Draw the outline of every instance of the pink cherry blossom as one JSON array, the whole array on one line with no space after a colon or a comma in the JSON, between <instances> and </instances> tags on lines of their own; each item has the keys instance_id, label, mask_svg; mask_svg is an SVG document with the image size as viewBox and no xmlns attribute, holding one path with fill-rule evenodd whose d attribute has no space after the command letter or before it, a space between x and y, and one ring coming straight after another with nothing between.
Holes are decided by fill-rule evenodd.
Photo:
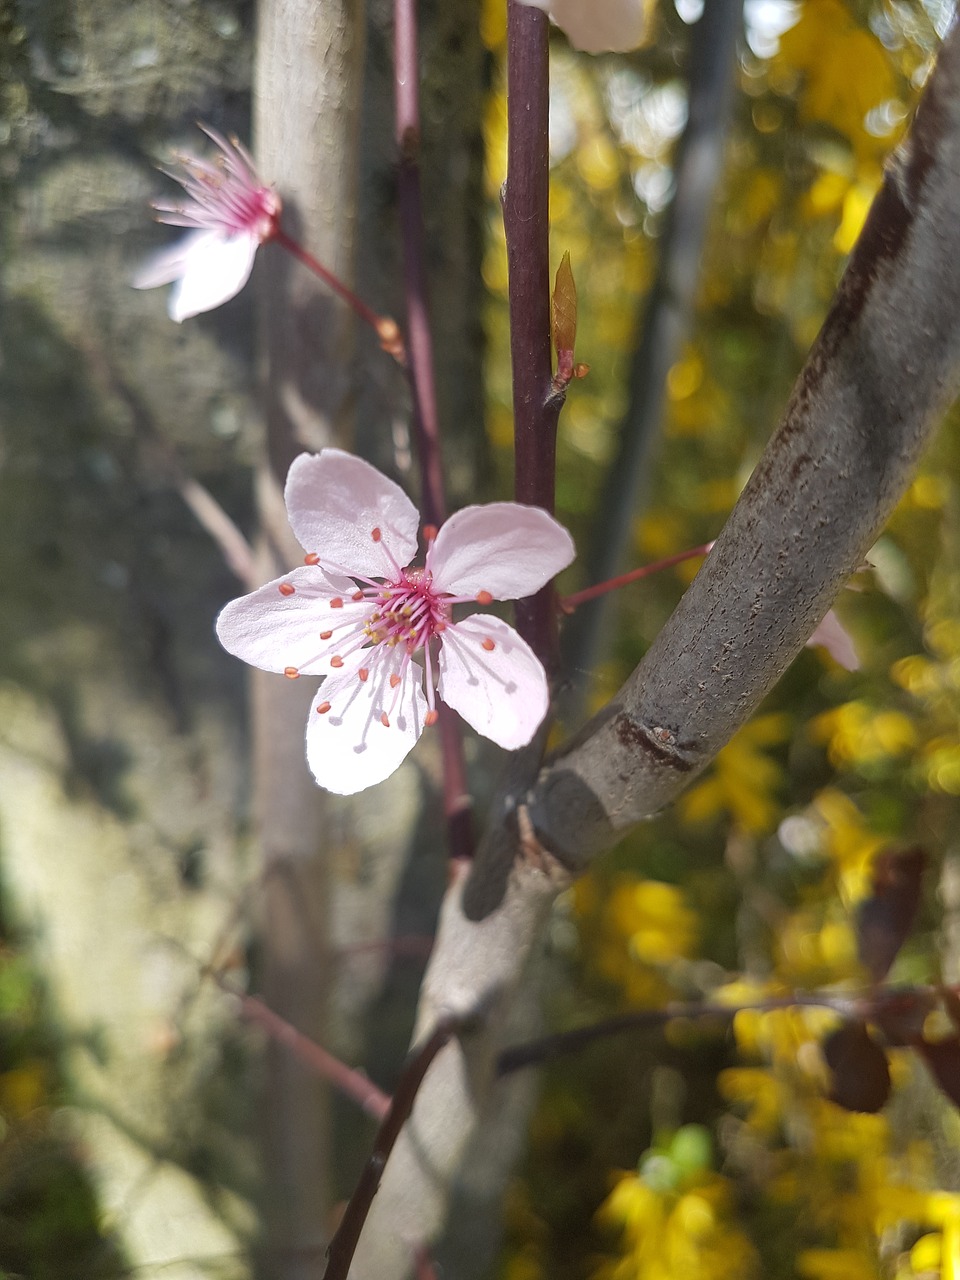
<instances>
[{"instance_id":1,"label":"pink cherry blossom","mask_svg":"<svg viewBox=\"0 0 960 1280\"><path fill-rule=\"evenodd\" d=\"M221 152L213 162L185 153L176 157L184 174L168 173L184 187L188 199L177 203L154 203L160 222L192 229L185 237L154 255L134 277L134 287L145 289L174 282L169 302L169 314L176 322L214 308L236 295L250 277L257 248L275 235L281 206L279 196L259 179L251 157L236 138L229 141L213 130L200 126Z\"/></svg>"},{"instance_id":2,"label":"pink cherry blossom","mask_svg":"<svg viewBox=\"0 0 960 1280\"><path fill-rule=\"evenodd\" d=\"M642 41L646 24L645 0L521 0L521 2L545 11L564 32L575 48L591 53L610 51L626 51L638 47Z\"/></svg>"},{"instance_id":3,"label":"pink cherry blossom","mask_svg":"<svg viewBox=\"0 0 960 1280\"><path fill-rule=\"evenodd\" d=\"M402 489L369 464L335 448L299 456L290 467L284 495L291 527L307 554L304 565L226 606L216 622L219 639L228 651L256 667L288 676L319 675L325 677L309 713L306 736L307 761L319 785L335 793L352 794L385 779L399 766L425 728L436 721L438 696L479 732L511 751L527 743L545 716L549 697L546 675L536 656L514 629L494 615L479 612L455 621L452 606L522 598L535 593L574 558L574 544L568 532L542 509L506 502L465 507L436 529L425 528L426 555L422 567L413 567L420 516Z\"/></svg>"}]
</instances>

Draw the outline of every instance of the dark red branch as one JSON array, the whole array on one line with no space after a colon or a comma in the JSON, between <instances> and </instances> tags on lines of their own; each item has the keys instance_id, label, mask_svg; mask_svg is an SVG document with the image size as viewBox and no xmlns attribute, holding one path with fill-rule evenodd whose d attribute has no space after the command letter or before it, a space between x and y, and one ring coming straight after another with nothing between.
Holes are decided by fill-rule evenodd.
<instances>
[{"instance_id":1,"label":"dark red branch","mask_svg":"<svg viewBox=\"0 0 960 1280\"><path fill-rule=\"evenodd\" d=\"M327 1266L322 1280L346 1280L362 1229L379 1186L387 1160L410 1113L421 1084L433 1060L462 1025L462 1020L451 1018L441 1021L427 1041L412 1055L399 1080L390 1108L376 1136L374 1147L330 1245Z\"/></svg>"},{"instance_id":2,"label":"dark red branch","mask_svg":"<svg viewBox=\"0 0 960 1280\"><path fill-rule=\"evenodd\" d=\"M508 140L507 179L502 202L508 262L515 441L515 489L517 501L554 511L556 432L562 400L552 383L549 257L549 170L548 115L549 96L548 19L540 10L508 0L508 65L507 84ZM557 619L552 586L548 585L534 597L517 603L517 627L551 673L559 667Z\"/></svg>"}]
</instances>

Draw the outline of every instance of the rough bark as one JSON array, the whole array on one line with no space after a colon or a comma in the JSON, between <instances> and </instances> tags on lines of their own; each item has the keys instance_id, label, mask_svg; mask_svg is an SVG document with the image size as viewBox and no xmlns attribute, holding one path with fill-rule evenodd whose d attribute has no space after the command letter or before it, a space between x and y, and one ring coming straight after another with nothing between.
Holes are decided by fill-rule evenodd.
<instances>
[{"instance_id":1,"label":"rough bark","mask_svg":"<svg viewBox=\"0 0 960 1280\"><path fill-rule=\"evenodd\" d=\"M498 804L471 883L451 889L424 989L417 1033L424 1034L440 1011L478 1009L481 1025L441 1053L424 1083L413 1118L389 1163L351 1274L361 1280L406 1276L413 1244L431 1235L444 1212L446 1191L467 1137L496 1104L496 1083L488 1070L511 995L565 869L574 875L636 823L668 804L714 757L792 660L868 547L905 487L924 442L960 388L960 38L956 30L948 37L908 138L890 167L828 315L779 426L710 557L641 665L609 706L556 758L546 763L533 790Z\"/></svg>"}]
</instances>

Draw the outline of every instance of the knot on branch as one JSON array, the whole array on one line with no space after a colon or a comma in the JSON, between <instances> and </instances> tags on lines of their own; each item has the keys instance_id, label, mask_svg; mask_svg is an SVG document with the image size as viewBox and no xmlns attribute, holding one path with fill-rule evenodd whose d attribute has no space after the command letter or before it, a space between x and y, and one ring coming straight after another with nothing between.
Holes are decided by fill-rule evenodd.
<instances>
[{"instance_id":1,"label":"knot on branch","mask_svg":"<svg viewBox=\"0 0 960 1280\"><path fill-rule=\"evenodd\" d=\"M679 741L676 730L660 725L651 726L635 719L622 710L617 716L614 723L615 732L621 745L632 751L642 752L660 764L679 772L686 773L695 767L696 761L692 757L693 743Z\"/></svg>"}]
</instances>

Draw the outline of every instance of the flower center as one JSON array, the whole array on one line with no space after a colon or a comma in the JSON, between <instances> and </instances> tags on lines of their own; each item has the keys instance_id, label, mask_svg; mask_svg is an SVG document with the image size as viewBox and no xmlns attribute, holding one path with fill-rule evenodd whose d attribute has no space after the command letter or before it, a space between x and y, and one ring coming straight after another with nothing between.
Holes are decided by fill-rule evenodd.
<instances>
[{"instance_id":1,"label":"flower center","mask_svg":"<svg viewBox=\"0 0 960 1280\"><path fill-rule=\"evenodd\" d=\"M450 612L444 598L432 590L432 576L426 569L402 569L398 581L383 584L375 597L375 607L364 624L364 633L372 644L386 644L391 647L403 644L409 655L427 645L433 636L442 632L450 618Z\"/></svg>"}]
</instances>

